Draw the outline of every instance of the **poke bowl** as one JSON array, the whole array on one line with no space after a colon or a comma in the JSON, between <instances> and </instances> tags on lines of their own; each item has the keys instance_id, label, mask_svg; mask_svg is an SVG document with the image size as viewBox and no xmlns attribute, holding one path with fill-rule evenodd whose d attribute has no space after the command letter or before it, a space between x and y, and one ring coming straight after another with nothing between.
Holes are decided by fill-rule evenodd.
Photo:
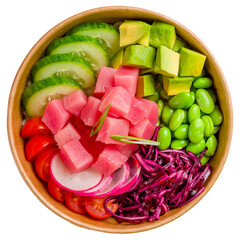
<instances>
[{"instance_id":1,"label":"poke bowl","mask_svg":"<svg viewBox=\"0 0 240 240\"><path fill-rule=\"evenodd\" d=\"M139 8L123 6L111 6L89 10L73 16L56 25L35 44L22 63L15 77L9 97L8 112L8 134L10 146L16 165L25 182L38 199L55 214L78 226L99 231L114 233L130 233L144 231L159 227L183 215L201 200L214 184L222 170L228 154L231 142L233 123L231 98L226 81L220 67L214 57L202 41L184 26L162 14ZM103 151L107 155L115 151L112 146L116 142L137 146L127 158L119 149L113 156L117 158L121 155L122 161L127 163L114 170L125 173L125 182L121 176L122 191L115 183L115 191L109 191L108 202L104 202L105 208L110 200L119 206L115 210L109 208L106 213L111 215L106 218L93 217L89 212L78 213L70 208L67 202L65 191L69 192L68 182L56 175L66 174L66 165L69 169L68 176L77 175L78 170L87 171L91 168L90 175L94 172L96 177L93 184L77 179L82 183L79 189L72 191L89 200L96 197L107 197L99 190L118 175L103 167L98 161ZM87 162L78 166L71 162L71 154L67 150L81 147L63 143L56 125L52 126L50 116L60 123L56 124L68 127L65 132L75 131L69 127L69 112L64 119L67 107L71 113L75 106L67 103L69 99L74 99L73 92L81 92L79 99L88 103L90 99L101 102L98 108L100 112L95 119L94 124L90 124L92 115L85 111L83 120L91 137L96 137L103 144L111 144L102 150L94 161L95 167L90 167L89 162L93 161L92 156L81 149L79 153ZM35 153L36 145L30 145L31 138L23 133L23 127L30 118L41 117L45 124L41 131L47 131L43 138L51 136L50 147L45 149L53 152L50 172L51 184L59 183L58 187L64 188L63 200L55 198L49 189L49 182L37 171L36 163L41 152ZM116 51L109 53L112 46L106 39L101 41L101 36L93 40L88 36L80 36L73 34L83 25L98 26L102 31L114 27L120 36L120 48L118 41ZM73 82L74 74L67 76L57 75L47 76L55 67L47 69L49 62L69 62L69 60L81 65L81 74L86 77L80 77L79 83ZM69 39L74 42L80 40L96 46L93 64L76 58L90 55L91 51L78 56L65 53ZM126 109L133 101L142 103L142 97L144 102L154 103L158 112L144 112L150 116L141 118L145 121L138 129L133 122L140 121L140 110L134 111L132 115ZM150 201L139 202L142 192L154 198L156 192L146 192L157 182L165 185L158 193L160 207L154 209L154 204L146 211L144 207ZM57 83L70 87L63 90L58 86L54 96L47 95L47 108L43 93L35 94ZM161 170L171 166L173 156L177 158L179 163L178 174L171 170L168 175ZM108 89L99 85L114 72L114 85ZM137 166L135 181L126 189L126 182L130 175L130 169ZM176 131L180 125L184 125L184 112L188 112L186 121L188 132L186 137L181 137L184 132ZM136 79L135 89L132 94L132 84L123 80L129 77L125 72L132 72ZM190 104L181 106L182 98L176 98L179 94L191 98L191 92L194 97ZM98 151L88 134L87 142L83 143L84 148ZM146 62L135 55L146 50ZM113 138L107 138L105 132L111 132L110 126L114 129L121 129L111 134ZM196 144L204 141L200 151L194 153ZM171 117L162 117L165 105L169 108L164 111L171 113ZM191 63L195 61L198 66L189 74L189 68L195 68L194 64L189 64L189 55ZM201 187L196 190L196 181L201 176ZM162 32L166 33L164 42L159 43ZM181 164L188 165L189 172L185 173ZM137 201L127 206L125 200L132 202L133 198ZM60 156L66 159L63 164L59 163ZM177 185L185 183L184 187L177 190ZM128 123L133 130L125 131ZM146 185L139 187L143 178ZM54 54L58 54L57 60L53 60ZM95 105L89 103L91 111ZM66 108L60 110L66 101ZM164 158L169 160L161 165ZM210 87L213 91L212 95L208 91ZM94 193L97 188L97 194L93 195L88 192ZM193 119L197 111L198 118ZM154 120L156 114L159 122ZM114 97L119 94L115 103ZM60 149L60 154L54 154ZM154 181L149 182L154 175ZM152 158L157 161L151 163ZM194 167L199 170L190 170ZM178 122L172 120L173 116ZM76 181L72 184L76 187ZM41 75L46 77L40 79Z\"/></svg>"}]
</instances>

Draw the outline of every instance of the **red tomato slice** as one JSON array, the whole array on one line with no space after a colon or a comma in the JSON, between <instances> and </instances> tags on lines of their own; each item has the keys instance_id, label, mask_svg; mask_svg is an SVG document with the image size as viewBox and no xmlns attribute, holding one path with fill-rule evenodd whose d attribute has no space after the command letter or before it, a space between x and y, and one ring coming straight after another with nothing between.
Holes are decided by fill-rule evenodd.
<instances>
[{"instance_id":1,"label":"red tomato slice","mask_svg":"<svg viewBox=\"0 0 240 240\"><path fill-rule=\"evenodd\" d=\"M59 201L64 202L64 198L65 190L58 186L52 179L53 178L49 178L48 183L48 190L51 196L55 199Z\"/></svg>"},{"instance_id":2,"label":"red tomato slice","mask_svg":"<svg viewBox=\"0 0 240 240\"><path fill-rule=\"evenodd\" d=\"M51 132L50 130L45 124L42 120L42 117L34 117L27 120L27 121L24 125L21 131L21 136L28 139L34 136L41 134L51 134Z\"/></svg>"},{"instance_id":3,"label":"red tomato slice","mask_svg":"<svg viewBox=\"0 0 240 240\"><path fill-rule=\"evenodd\" d=\"M35 164L35 169L37 173L38 176L43 180L47 182L49 180L50 176L50 164L53 157L59 150L58 148L49 148L40 153L36 159Z\"/></svg>"},{"instance_id":4,"label":"red tomato slice","mask_svg":"<svg viewBox=\"0 0 240 240\"><path fill-rule=\"evenodd\" d=\"M65 202L68 208L74 212L79 213L86 213L86 211L84 201L84 197L80 196L68 191L66 191L64 196Z\"/></svg>"},{"instance_id":5,"label":"red tomato slice","mask_svg":"<svg viewBox=\"0 0 240 240\"><path fill-rule=\"evenodd\" d=\"M55 146L56 146L56 143L52 135L37 135L30 138L25 147L25 154L28 161L33 162L40 153L48 148Z\"/></svg>"},{"instance_id":6,"label":"red tomato slice","mask_svg":"<svg viewBox=\"0 0 240 240\"><path fill-rule=\"evenodd\" d=\"M108 218L112 216L109 212L106 211L103 204L107 197L103 197L101 198L85 198L85 207L88 214L94 218L99 219L104 219ZM115 200L112 200L107 203L107 206L114 214L117 210L118 206L119 205L112 202Z\"/></svg>"}]
</instances>

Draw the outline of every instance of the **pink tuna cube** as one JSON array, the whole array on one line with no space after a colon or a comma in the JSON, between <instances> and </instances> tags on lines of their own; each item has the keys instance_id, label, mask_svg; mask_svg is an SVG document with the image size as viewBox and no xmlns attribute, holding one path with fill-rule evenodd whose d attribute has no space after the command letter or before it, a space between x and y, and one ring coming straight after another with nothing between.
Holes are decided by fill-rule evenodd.
<instances>
[{"instance_id":1,"label":"pink tuna cube","mask_svg":"<svg viewBox=\"0 0 240 240\"><path fill-rule=\"evenodd\" d=\"M117 70L117 69L112 68L108 67L102 66L99 71L97 80L94 92L94 96L102 97L106 91L107 90L110 88L112 88L114 85L114 75Z\"/></svg>"},{"instance_id":2,"label":"pink tuna cube","mask_svg":"<svg viewBox=\"0 0 240 240\"><path fill-rule=\"evenodd\" d=\"M151 139L155 129L155 126L151 124L151 122L147 119L143 119L142 121L135 125L131 125L129 129L129 135L132 136L145 139Z\"/></svg>"},{"instance_id":3,"label":"pink tuna cube","mask_svg":"<svg viewBox=\"0 0 240 240\"><path fill-rule=\"evenodd\" d=\"M117 144L113 145L108 145L111 146L112 146L122 154L126 156L129 159L132 155L138 148L138 145L136 144L125 143L122 145Z\"/></svg>"},{"instance_id":4,"label":"pink tuna cube","mask_svg":"<svg viewBox=\"0 0 240 240\"><path fill-rule=\"evenodd\" d=\"M74 140L79 140L81 138L78 132L74 126L70 123L68 123L65 127L56 134L55 133L54 137L60 149L64 144L65 144Z\"/></svg>"},{"instance_id":5,"label":"pink tuna cube","mask_svg":"<svg viewBox=\"0 0 240 240\"><path fill-rule=\"evenodd\" d=\"M85 170L91 166L93 161L93 158L86 150L78 140L74 140L65 144L64 144L60 150L60 156L62 160L68 169L73 173L79 172Z\"/></svg>"},{"instance_id":6,"label":"pink tuna cube","mask_svg":"<svg viewBox=\"0 0 240 240\"><path fill-rule=\"evenodd\" d=\"M114 140L110 137L113 135L122 135L127 136L129 131L129 123L127 120L114 118L108 117L107 116L103 124L98 133L98 135L96 139L96 141L99 141L108 144L120 144L122 145L125 144L115 140Z\"/></svg>"},{"instance_id":7,"label":"pink tuna cube","mask_svg":"<svg viewBox=\"0 0 240 240\"><path fill-rule=\"evenodd\" d=\"M153 101L141 98L136 97L138 98L136 99L138 99L144 103L145 107L145 108L147 111L146 116L145 114L145 118L149 120L152 124L152 125L156 126L157 122L158 124L159 116L159 111L157 103L153 102Z\"/></svg>"},{"instance_id":8,"label":"pink tuna cube","mask_svg":"<svg viewBox=\"0 0 240 240\"><path fill-rule=\"evenodd\" d=\"M69 119L70 118L70 114L66 111L61 100L62 99L55 99L47 103L42 120L52 132L54 134L55 134L63 128Z\"/></svg>"},{"instance_id":9,"label":"pink tuna cube","mask_svg":"<svg viewBox=\"0 0 240 240\"><path fill-rule=\"evenodd\" d=\"M86 125L90 126L94 126L95 124L98 120L101 115L101 114L98 109L100 104L100 100L94 97L90 96L88 99L87 103L83 109L82 109L80 117Z\"/></svg>"},{"instance_id":10,"label":"pink tuna cube","mask_svg":"<svg viewBox=\"0 0 240 240\"><path fill-rule=\"evenodd\" d=\"M117 117L120 117L128 113L130 109L132 101L132 97L124 87L118 86L119 87L114 87L108 90L107 90L102 99L99 108L99 110L102 114L106 109L111 103L111 106L109 112L111 114L112 114Z\"/></svg>"},{"instance_id":11,"label":"pink tuna cube","mask_svg":"<svg viewBox=\"0 0 240 240\"><path fill-rule=\"evenodd\" d=\"M75 116L79 116L83 108L87 103L87 97L84 92L80 89L79 89L63 97L62 99L64 107L68 112Z\"/></svg>"},{"instance_id":12,"label":"pink tuna cube","mask_svg":"<svg viewBox=\"0 0 240 240\"><path fill-rule=\"evenodd\" d=\"M107 176L111 175L114 171L121 167L128 159L127 157L122 154L113 147L111 146L107 146L102 152L99 156L96 162L92 164L92 167L106 176Z\"/></svg>"},{"instance_id":13,"label":"pink tuna cube","mask_svg":"<svg viewBox=\"0 0 240 240\"><path fill-rule=\"evenodd\" d=\"M123 117L131 122L131 124L135 125L139 123L139 122L145 118L148 111L145 107L145 104L143 102L136 98L133 98L132 101L131 107L129 112L123 116Z\"/></svg>"},{"instance_id":14,"label":"pink tuna cube","mask_svg":"<svg viewBox=\"0 0 240 240\"><path fill-rule=\"evenodd\" d=\"M138 79L139 73L139 69L134 67L122 66L116 71L116 72L114 76L114 86L121 86L125 88L132 96L135 96L136 92Z\"/></svg>"}]
</instances>

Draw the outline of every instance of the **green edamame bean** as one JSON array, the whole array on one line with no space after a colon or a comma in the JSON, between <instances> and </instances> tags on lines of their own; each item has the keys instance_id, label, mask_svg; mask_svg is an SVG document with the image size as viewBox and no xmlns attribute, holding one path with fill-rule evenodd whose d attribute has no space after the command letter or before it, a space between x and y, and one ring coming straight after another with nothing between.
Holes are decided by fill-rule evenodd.
<instances>
[{"instance_id":1,"label":"green edamame bean","mask_svg":"<svg viewBox=\"0 0 240 240\"><path fill-rule=\"evenodd\" d=\"M197 104L198 104L200 108L203 113L210 114L214 109L214 104L213 100L208 92L204 89L198 89L196 92L196 98Z\"/></svg>"},{"instance_id":2,"label":"green edamame bean","mask_svg":"<svg viewBox=\"0 0 240 240\"><path fill-rule=\"evenodd\" d=\"M173 114L169 122L169 127L171 131L174 131L182 124L184 116L184 113L182 109L177 109Z\"/></svg>"},{"instance_id":3,"label":"green edamame bean","mask_svg":"<svg viewBox=\"0 0 240 240\"><path fill-rule=\"evenodd\" d=\"M168 96L168 95L164 88L162 88L159 93L160 93L161 98L165 100L169 100L171 97L172 96Z\"/></svg>"},{"instance_id":4,"label":"green edamame bean","mask_svg":"<svg viewBox=\"0 0 240 240\"><path fill-rule=\"evenodd\" d=\"M199 106L196 104L194 104L189 108L188 113L188 119L189 123L190 123L194 120L198 118L200 118L201 115Z\"/></svg>"},{"instance_id":5,"label":"green edamame bean","mask_svg":"<svg viewBox=\"0 0 240 240\"><path fill-rule=\"evenodd\" d=\"M152 95L144 97L145 99L150 100L154 102L157 102L159 100L159 96L160 96L158 91L154 91L156 92Z\"/></svg>"},{"instance_id":6,"label":"green edamame bean","mask_svg":"<svg viewBox=\"0 0 240 240\"><path fill-rule=\"evenodd\" d=\"M205 165L209 160L211 158L204 155L201 160L200 163L201 161L201 166Z\"/></svg>"},{"instance_id":7,"label":"green edamame bean","mask_svg":"<svg viewBox=\"0 0 240 240\"><path fill-rule=\"evenodd\" d=\"M221 126L214 126L214 129L212 134L214 135L215 134L219 131L220 127Z\"/></svg>"},{"instance_id":8,"label":"green edamame bean","mask_svg":"<svg viewBox=\"0 0 240 240\"><path fill-rule=\"evenodd\" d=\"M174 110L167 105L166 104L163 108L162 113L162 119L165 124L168 125L171 118L173 114Z\"/></svg>"},{"instance_id":9,"label":"green edamame bean","mask_svg":"<svg viewBox=\"0 0 240 240\"><path fill-rule=\"evenodd\" d=\"M185 108L187 106L188 106L192 99L192 95L190 93L186 92L181 92L172 97L169 101L169 106L174 109L178 109Z\"/></svg>"},{"instance_id":10,"label":"green edamame bean","mask_svg":"<svg viewBox=\"0 0 240 240\"><path fill-rule=\"evenodd\" d=\"M197 89L203 88L204 89L210 88L213 84L213 83L212 79L211 79L207 77L202 77L197 79L193 82L193 86Z\"/></svg>"},{"instance_id":11,"label":"green edamame bean","mask_svg":"<svg viewBox=\"0 0 240 240\"><path fill-rule=\"evenodd\" d=\"M206 144L204 139L203 139L198 143L194 143L190 142L187 146L186 148L186 152L190 151L191 152L195 154L196 155L202 152L203 149L205 148Z\"/></svg>"},{"instance_id":12,"label":"green edamame bean","mask_svg":"<svg viewBox=\"0 0 240 240\"><path fill-rule=\"evenodd\" d=\"M190 92L190 98L191 98L189 102L184 108L184 109L188 109L195 101L195 93L194 92Z\"/></svg>"},{"instance_id":13,"label":"green edamame bean","mask_svg":"<svg viewBox=\"0 0 240 240\"><path fill-rule=\"evenodd\" d=\"M164 106L164 102L162 100L158 100L157 103L159 111L159 117L161 117L162 111Z\"/></svg>"},{"instance_id":14,"label":"green edamame bean","mask_svg":"<svg viewBox=\"0 0 240 240\"><path fill-rule=\"evenodd\" d=\"M220 109L218 105L215 105L214 108L213 112L209 115L212 119L213 122L215 126L217 126L221 124L223 119L223 116Z\"/></svg>"},{"instance_id":15,"label":"green edamame bean","mask_svg":"<svg viewBox=\"0 0 240 240\"><path fill-rule=\"evenodd\" d=\"M167 127L164 127L160 128L160 129L158 133L157 140L160 144L159 143L158 147L160 150L164 150L168 148L170 146L171 140L171 132Z\"/></svg>"},{"instance_id":16,"label":"green edamame bean","mask_svg":"<svg viewBox=\"0 0 240 240\"><path fill-rule=\"evenodd\" d=\"M190 123L190 124L189 128L188 133L189 140L193 143L198 143L203 139L204 135L204 125L203 121L199 118L194 120Z\"/></svg>"},{"instance_id":17,"label":"green edamame bean","mask_svg":"<svg viewBox=\"0 0 240 240\"><path fill-rule=\"evenodd\" d=\"M174 149L180 150L181 149L187 146L189 142L189 140L187 139L179 140L181 139L176 139L172 141L171 144L171 148Z\"/></svg>"},{"instance_id":18,"label":"green edamame bean","mask_svg":"<svg viewBox=\"0 0 240 240\"><path fill-rule=\"evenodd\" d=\"M180 139L180 140L187 139L188 137L188 133L189 125L187 124L181 124L174 132L173 134L175 138Z\"/></svg>"},{"instance_id":19,"label":"green edamame bean","mask_svg":"<svg viewBox=\"0 0 240 240\"><path fill-rule=\"evenodd\" d=\"M212 119L207 115L205 115L201 118L204 124L204 137L208 137L212 135L213 134L214 126Z\"/></svg>"},{"instance_id":20,"label":"green edamame bean","mask_svg":"<svg viewBox=\"0 0 240 240\"><path fill-rule=\"evenodd\" d=\"M188 123L188 110L183 110L184 115L183 113L184 116L182 124L183 123Z\"/></svg>"},{"instance_id":21,"label":"green edamame bean","mask_svg":"<svg viewBox=\"0 0 240 240\"><path fill-rule=\"evenodd\" d=\"M217 140L215 136L213 135L212 135L207 139L206 143L206 147L207 145L208 149L205 154L208 158L209 157L213 156L217 148Z\"/></svg>"},{"instance_id":22,"label":"green edamame bean","mask_svg":"<svg viewBox=\"0 0 240 240\"><path fill-rule=\"evenodd\" d=\"M206 89L208 93L209 93L212 98L214 103L216 103L217 99L217 98L212 88L208 89Z\"/></svg>"}]
</instances>

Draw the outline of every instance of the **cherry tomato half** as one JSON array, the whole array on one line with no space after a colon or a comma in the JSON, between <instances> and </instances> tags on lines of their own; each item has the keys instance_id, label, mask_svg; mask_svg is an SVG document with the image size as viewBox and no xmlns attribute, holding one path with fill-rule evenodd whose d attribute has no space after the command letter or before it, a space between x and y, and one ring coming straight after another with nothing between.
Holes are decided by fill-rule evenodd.
<instances>
[{"instance_id":1,"label":"cherry tomato half","mask_svg":"<svg viewBox=\"0 0 240 240\"><path fill-rule=\"evenodd\" d=\"M51 132L50 130L45 124L42 120L42 117L33 117L26 121L26 122L23 127L21 131L21 136L28 139L34 136L41 134L51 134Z\"/></svg>"},{"instance_id":2,"label":"cherry tomato half","mask_svg":"<svg viewBox=\"0 0 240 240\"><path fill-rule=\"evenodd\" d=\"M36 159L35 164L35 169L38 176L43 180L47 182L50 177L50 164L53 157L59 150L58 148L49 148L40 153Z\"/></svg>"},{"instance_id":3,"label":"cherry tomato half","mask_svg":"<svg viewBox=\"0 0 240 240\"><path fill-rule=\"evenodd\" d=\"M109 212L108 213L104 207L104 201L105 201L107 197L104 197L100 198L85 198L85 208L89 215L97 219L105 219L110 217L112 216ZM115 200L110 200L107 204L107 206L114 214L117 210L118 206L119 205L112 202Z\"/></svg>"},{"instance_id":4,"label":"cherry tomato half","mask_svg":"<svg viewBox=\"0 0 240 240\"><path fill-rule=\"evenodd\" d=\"M28 161L33 162L40 153L48 148L56 146L56 143L52 135L37 135L30 138L25 147L25 154Z\"/></svg>"},{"instance_id":5,"label":"cherry tomato half","mask_svg":"<svg viewBox=\"0 0 240 240\"><path fill-rule=\"evenodd\" d=\"M54 182L52 178L49 178L47 188L48 186L48 190L51 196L55 199L59 201L64 202L64 198L65 190L60 187Z\"/></svg>"},{"instance_id":6,"label":"cherry tomato half","mask_svg":"<svg viewBox=\"0 0 240 240\"><path fill-rule=\"evenodd\" d=\"M86 213L86 211L84 201L84 197L80 196L68 191L66 191L64 196L65 202L68 208L74 212L79 213Z\"/></svg>"}]
</instances>

